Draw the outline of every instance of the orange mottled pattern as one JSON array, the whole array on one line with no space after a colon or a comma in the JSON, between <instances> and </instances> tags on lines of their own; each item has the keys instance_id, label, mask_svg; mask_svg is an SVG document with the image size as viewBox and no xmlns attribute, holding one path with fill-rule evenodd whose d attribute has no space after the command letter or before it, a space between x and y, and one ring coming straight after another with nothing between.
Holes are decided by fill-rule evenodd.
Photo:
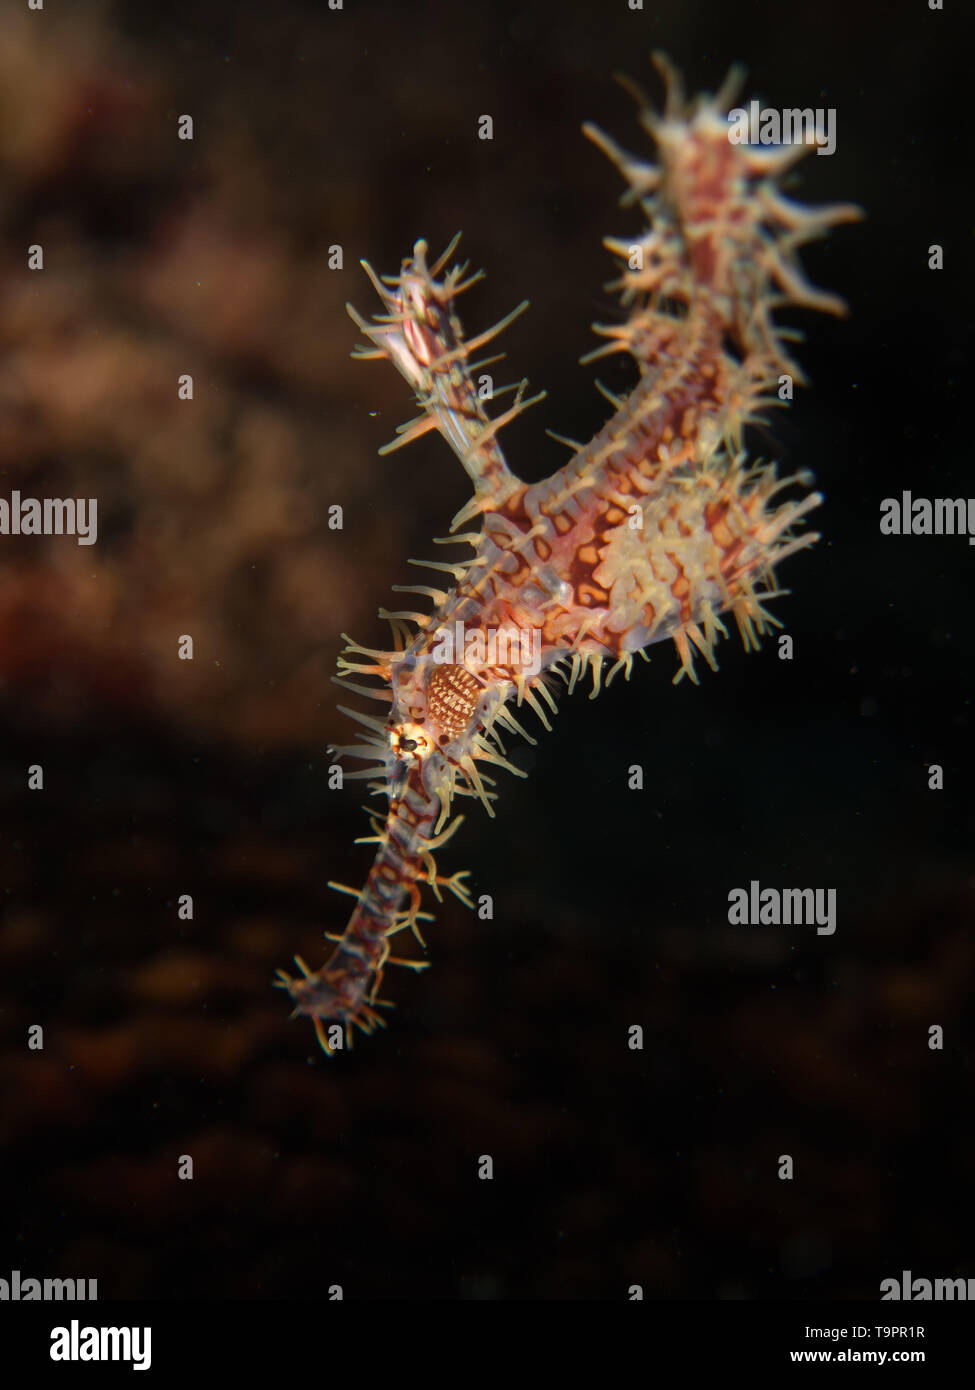
<instances>
[{"instance_id":1,"label":"orange mottled pattern","mask_svg":"<svg viewBox=\"0 0 975 1390\"><path fill-rule=\"evenodd\" d=\"M685 103L675 74L661 62L668 85L663 113L642 109L641 122L657 144L656 165L631 157L595 128L585 131L617 164L645 215L646 229L635 241L606 240L621 259L619 322L595 327L604 341L589 359L626 351L639 368L638 381L624 398L603 390L614 410L601 430L550 477L529 486L510 469L499 441L500 430L537 400L520 381L507 408L491 416L477 387L483 351L521 308L475 338L466 339L455 300L480 277L450 262L457 239L432 266L421 240L396 277L379 278L366 266L384 309L372 322L349 310L370 344L355 355L392 362L412 387L420 412L385 450L437 430L454 451L475 487L442 542L474 549L465 559L422 562L446 577L445 587L417 586L434 611L391 610L395 649L381 651L350 645L340 663L340 681L382 705L384 718L352 713L364 731L361 742L337 751L366 761L371 794L389 801L385 817L373 816L376 861L356 905L327 965L279 979L328 1051L354 1023L369 1032L379 1022L377 993L393 935L408 928L422 945L419 884L469 900L461 876L441 877L432 855L460 823L447 824L455 797L474 797L493 815L494 783L484 764L519 772L505 757L499 731L526 734L510 707L525 704L548 725L555 677L573 687L591 672L593 697L652 644L673 639L681 663L675 677L696 680L695 655L716 670L715 647L732 617L748 649L777 621L765 606L776 594L775 565L818 539L800 525L822 499L805 488L808 475L779 479L773 466L752 464L743 446L744 429L778 403L781 381L802 380L771 314L783 303L842 313L843 304L807 283L795 254L797 245L859 214L852 206L806 209L782 197L776 181L802 151L732 144L725 114L736 84L734 73L718 96ZM527 634L524 642L491 650L490 635L499 631ZM456 631L476 638L445 658L443 636ZM424 959L397 962L423 969Z\"/></svg>"}]
</instances>

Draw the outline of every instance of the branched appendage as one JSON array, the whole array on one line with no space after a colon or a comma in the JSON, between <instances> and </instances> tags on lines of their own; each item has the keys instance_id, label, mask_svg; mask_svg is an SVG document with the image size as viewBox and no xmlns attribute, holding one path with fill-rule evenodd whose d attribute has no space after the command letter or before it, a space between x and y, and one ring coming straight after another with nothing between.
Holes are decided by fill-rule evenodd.
<instances>
[{"instance_id":1,"label":"branched appendage","mask_svg":"<svg viewBox=\"0 0 975 1390\"><path fill-rule=\"evenodd\" d=\"M464 266L446 269L457 239L432 267L420 240L397 276L379 278L365 265L384 308L371 322L348 310L371 344L356 355L391 361L413 389L421 412L383 453L434 429L446 439L474 483L474 498L453 518L452 531L479 516L481 529L441 538L438 543L473 547L465 562L424 561L453 587L397 586L431 600L434 612L379 610L393 628L393 650L368 649L348 639L335 681L382 704L383 719L345 710L360 726L359 742L334 751L364 761L371 793L389 798L385 818L369 813L376 858L362 891L331 884L356 899L352 916L326 964L314 973L297 957L300 976L277 972L298 1013L311 1018L324 1051L381 1025L379 990L386 965L427 966L390 953L390 938L408 929L423 948L421 888L472 905L465 872L442 876L434 856L461 823L449 818L456 796L476 797L493 816L494 783L484 764L524 775L505 755L501 730L533 740L513 711L526 705L548 730L556 677L572 691L589 674L593 699L652 645L671 638L681 661L675 679L696 681L695 652L716 670L715 648L731 615L748 650L778 621L765 606L778 595L774 567L818 538L798 529L821 500L817 493L780 501L783 489L810 481L806 473L778 480L773 467L748 462L744 429L780 401L781 379L802 380L772 313L783 304L842 313L842 302L807 283L795 253L801 244L860 214L852 206L806 209L783 198L776 181L804 150L755 148L733 144L725 112L741 77L734 72L718 96L685 103L676 74L660 59L668 94L662 115L642 104L641 123L657 144L658 164L627 154L592 126L585 131L616 163L648 224L639 238L606 241L624 263L617 290L624 318L595 329L606 341L590 357L626 350L639 366L639 382L625 399L600 388L614 412L592 442L575 445L569 463L543 482L528 486L511 471L500 446L499 431L533 402L520 382L511 407L491 418L474 384L474 372L494 359L471 360L525 305L473 340L465 339L455 300L475 279Z\"/></svg>"}]
</instances>

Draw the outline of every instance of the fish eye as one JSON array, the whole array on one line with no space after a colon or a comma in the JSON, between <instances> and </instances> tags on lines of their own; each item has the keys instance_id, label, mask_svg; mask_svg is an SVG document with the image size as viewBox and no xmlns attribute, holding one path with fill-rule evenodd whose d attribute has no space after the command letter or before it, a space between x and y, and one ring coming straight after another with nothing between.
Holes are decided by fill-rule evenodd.
<instances>
[{"instance_id":1,"label":"fish eye","mask_svg":"<svg viewBox=\"0 0 975 1390\"><path fill-rule=\"evenodd\" d=\"M434 750L430 737L422 727L413 723L404 723L396 726L390 730L389 740L392 751L399 757L411 762L422 760Z\"/></svg>"}]
</instances>

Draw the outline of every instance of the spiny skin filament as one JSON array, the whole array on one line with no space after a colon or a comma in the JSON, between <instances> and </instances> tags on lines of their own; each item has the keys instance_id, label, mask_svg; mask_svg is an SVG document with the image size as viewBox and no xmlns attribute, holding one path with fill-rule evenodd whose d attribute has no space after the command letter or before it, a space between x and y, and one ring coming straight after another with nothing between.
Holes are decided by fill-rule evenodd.
<instances>
[{"instance_id":1,"label":"spiny skin filament","mask_svg":"<svg viewBox=\"0 0 975 1390\"><path fill-rule=\"evenodd\" d=\"M444 437L472 480L475 493L438 543L472 547L473 556L462 562L429 561L450 587L417 586L435 611L379 610L393 628L394 648L376 651L347 640L336 681L383 704L383 719L345 710L360 726L360 742L334 751L365 761L370 792L389 800L383 819L371 814L375 860L361 891L331 885L357 898L352 915L326 964L312 972L298 957L299 977L277 972L297 1014L311 1018L324 1051L334 1050L325 1025L339 1024L339 1037L381 1026L379 988L388 963L423 969L427 962L391 955L390 937L409 929L423 946L421 888L426 884L440 900L444 886L471 907L463 872L442 878L433 857L463 818L449 819L456 796L477 797L493 816L492 765L524 776L506 757L500 730L533 740L513 710L526 703L548 730L558 679L571 691L589 673L594 697L653 643L673 639L681 663L674 678L696 681L695 652L716 670L715 648L730 613L748 650L777 622L765 605L777 595L775 565L819 538L797 530L822 499L815 493L781 501L779 494L808 477L777 478L773 467L748 463L743 430L778 402L776 387L783 372L801 381L772 312L785 304L843 313L843 302L809 285L795 256L797 246L860 214L853 206L806 209L784 198L776 181L803 150L748 147L730 142L726 113L741 77L733 73L718 96L685 104L676 74L658 57L668 88L662 115L642 106L640 121L656 142L659 164L645 164L590 126L584 131L619 167L648 224L640 239L606 239L625 267L614 285L626 317L596 330L605 340L589 359L625 350L639 366L639 382L624 399L601 389L614 411L602 429L550 478L528 486L510 470L499 442L500 430L536 401L519 382L510 407L490 418L473 382L486 359L472 360L524 307L473 339L465 339L455 300L476 280L463 265L447 269L457 238L431 267L421 240L396 276L378 277L363 263L384 308L371 322L348 310L370 344L354 355L391 361L411 385L421 412L383 452L391 451L433 429ZM474 643L444 659L443 634L528 631L537 639L537 664L527 670L514 652Z\"/></svg>"}]
</instances>

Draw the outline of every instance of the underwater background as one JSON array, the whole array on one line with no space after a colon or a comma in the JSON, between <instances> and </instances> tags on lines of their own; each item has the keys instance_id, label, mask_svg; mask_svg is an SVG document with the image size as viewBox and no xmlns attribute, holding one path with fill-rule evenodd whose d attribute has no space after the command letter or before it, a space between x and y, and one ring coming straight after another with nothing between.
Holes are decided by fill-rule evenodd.
<instances>
[{"instance_id":1,"label":"underwater background","mask_svg":"<svg viewBox=\"0 0 975 1390\"><path fill-rule=\"evenodd\" d=\"M6 13L0 59L0 496L98 496L99 539L0 537L0 1173L0 1274L98 1278L99 1298L321 1298L334 1283L354 1298L619 1299L637 1282L648 1299L875 1299L886 1276L975 1276L971 1228L973 971L971 550L963 537L882 537L878 506L888 495L965 496L970 488L970 229L958 188L967 178L968 49L960 16L881 4L651 4L308 3L207 0L191 15L145 1ZM504 434L509 465L532 481L567 457L544 429L587 440L609 414L592 378L625 392L635 372L621 356L580 367L594 321L614 320L613 264L600 239L639 233L640 211L617 207L623 181L579 129L592 119L629 150L653 157L617 70L661 97L649 50L665 50L694 91L716 89L735 60L749 68L742 100L837 109L837 152L800 161L793 193L808 203L857 201L867 217L803 251L810 279L849 301L849 319L794 313L808 386L748 439L752 454L817 476L819 544L782 564L774 612L796 644L792 662L722 643L719 673L671 685L679 660L668 642L596 700L562 694L553 733L517 755L528 781L499 774L496 821L475 804L439 862L494 898L492 922L447 899L426 932L431 970L386 972L387 1028L329 1061L270 981L296 951L317 967L349 904L324 885L362 882L370 863L362 783L329 791L327 745L350 740L332 675L343 634L384 646L391 584L424 583L406 557L431 557L469 489L461 468L435 435L383 459L376 452L414 412L407 387L388 364L351 361L359 334L343 307L378 308L359 258L391 274L421 235L435 256L462 227L461 252L488 275L460 304L472 335L528 297L532 308L505 333L498 382L526 377L549 397ZM729 926L727 893L750 884L836 888L838 929ZM44 244L44 273L24 269L29 244ZM176 660L179 635L193 635L195 660ZM26 791L30 764L43 765L44 791ZM494 116L494 141L475 138L480 114ZM930 244L945 246L945 270L928 270ZM928 764L944 766L944 790L928 790ZM175 381L189 371L195 399L178 401ZM194 141L176 138L180 114L193 114ZM24 1045L33 1024L45 1028L42 1053ZM644 766L644 790L627 789L631 764Z\"/></svg>"}]
</instances>

